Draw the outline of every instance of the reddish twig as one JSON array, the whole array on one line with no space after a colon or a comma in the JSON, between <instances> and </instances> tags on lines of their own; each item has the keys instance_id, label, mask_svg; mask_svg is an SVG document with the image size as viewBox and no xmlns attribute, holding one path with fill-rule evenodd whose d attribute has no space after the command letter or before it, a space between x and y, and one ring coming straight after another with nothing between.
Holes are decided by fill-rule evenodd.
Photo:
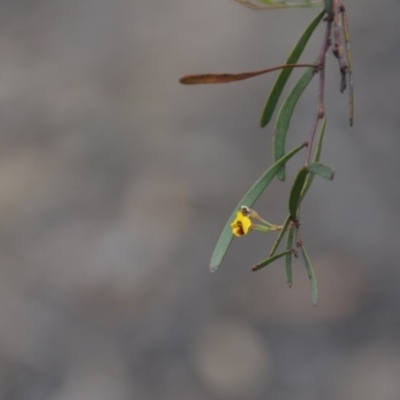
<instances>
[{"instance_id":1,"label":"reddish twig","mask_svg":"<svg viewBox=\"0 0 400 400\"><path fill-rule=\"evenodd\" d=\"M326 19L327 23L325 33L321 47L318 59L319 80L318 99L318 109L308 138L306 142L307 146L307 150L305 160L305 165L309 164L314 139L319 120L325 116L324 99L325 75L325 64L326 54L330 46L331 40L332 19L329 15Z\"/></svg>"}]
</instances>

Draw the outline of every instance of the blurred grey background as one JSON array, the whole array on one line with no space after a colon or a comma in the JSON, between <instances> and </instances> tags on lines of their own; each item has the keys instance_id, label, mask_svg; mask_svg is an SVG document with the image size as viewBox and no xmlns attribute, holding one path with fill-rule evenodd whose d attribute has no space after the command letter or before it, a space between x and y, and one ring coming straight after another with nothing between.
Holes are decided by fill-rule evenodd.
<instances>
[{"instance_id":1,"label":"blurred grey background","mask_svg":"<svg viewBox=\"0 0 400 400\"><path fill-rule=\"evenodd\" d=\"M249 267L265 258L274 238L254 234L235 240L219 272L208 273L209 258L222 228L240 198L271 163L271 126L260 130L257 122L275 74L227 85L186 88L178 83L179 77L189 73L249 71L283 63L300 34L318 10L252 11L230 0L181 1L105 0L4 0L0 6L0 398L10 400L99 400L150 399L181 400L400 399L400 336L399 201L399 81L400 5L398 1L347 1L354 63L355 89L355 126L348 127L347 94L340 95L337 61L328 55L326 102L328 120L323 160L337 169L333 183L316 179L302 210L302 232L319 281L319 307L312 307L306 274L301 259L295 263L294 287L288 290L280 261L255 274ZM292 161L287 184L274 182L255 206L261 215L273 222L281 223L287 211L287 196L301 156ZM288 148L305 139L316 109L315 81L300 103L291 126ZM304 54L303 61L313 60L319 49L322 26Z\"/></svg>"}]
</instances>

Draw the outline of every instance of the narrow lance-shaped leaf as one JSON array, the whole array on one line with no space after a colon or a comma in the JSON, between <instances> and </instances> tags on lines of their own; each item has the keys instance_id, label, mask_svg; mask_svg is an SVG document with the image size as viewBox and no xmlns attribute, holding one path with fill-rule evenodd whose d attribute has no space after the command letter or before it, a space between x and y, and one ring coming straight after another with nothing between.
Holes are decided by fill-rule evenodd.
<instances>
[{"instance_id":1,"label":"narrow lance-shaped leaf","mask_svg":"<svg viewBox=\"0 0 400 400\"><path fill-rule=\"evenodd\" d=\"M307 167L302 167L298 173L291 190L289 200L289 213L293 221L297 219L297 212L299 208L301 200L301 193L303 189L308 172Z\"/></svg>"},{"instance_id":2,"label":"narrow lance-shaped leaf","mask_svg":"<svg viewBox=\"0 0 400 400\"><path fill-rule=\"evenodd\" d=\"M319 162L322 150L322 145L325 131L326 123L326 116L324 116L322 120L322 123L320 131L318 137L316 145L315 153L313 162Z\"/></svg>"},{"instance_id":3,"label":"narrow lance-shaped leaf","mask_svg":"<svg viewBox=\"0 0 400 400\"><path fill-rule=\"evenodd\" d=\"M210 271L213 272L217 270L221 263L233 238L233 236L230 224L234 219L237 211L243 204L250 208L263 192L276 175L280 168L299 151L304 147L304 143L291 151L275 163L263 174L243 197L227 222L222 232L212 255L210 266Z\"/></svg>"},{"instance_id":4,"label":"narrow lance-shaped leaf","mask_svg":"<svg viewBox=\"0 0 400 400\"><path fill-rule=\"evenodd\" d=\"M285 262L286 280L289 287L292 287L293 282L292 273L292 249L294 234L294 228L291 228L288 234L286 245L286 251L290 250L290 251L285 257Z\"/></svg>"},{"instance_id":5,"label":"narrow lance-shaped leaf","mask_svg":"<svg viewBox=\"0 0 400 400\"><path fill-rule=\"evenodd\" d=\"M322 121L322 123L317 142L316 147L314 158L313 162L319 162L321 153L322 151L322 146L324 135L326 124L326 117L324 117ZM303 190L301 194L301 203L304 198L310 187L314 178L315 174L310 173L307 177Z\"/></svg>"},{"instance_id":6,"label":"narrow lance-shaped leaf","mask_svg":"<svg viewBox=\"0 0 400 400\"><path fill-rule=\"evenodd\" d=\"M313 304L315 305L317 304L318 296L318 292L317 283L314 271L307 252L304 246L304 244L301 248L302 253L306 268L311 288L311 296Z\"/></svg>"},{"instance_id":7,"label":"narrow lance-shaped leaf","mask_svg":"<svg viewBox=\"0 0 400 400\"><path fill-rule=\"evenodd\" d=\"M283 237L284 236L291 221L291 219L290 215L288 215L285 221L283 226L278 235L277 238L270 251L269 256L273 256L279 245Z\"/></svg>"},{"instance_id":8,"label":"narrow lance-shaped leaf","mask_svg":"<svg viewBox=\"0 0 400 400\"><path fill-rule=\"evenodd\" d=\"M293 7L308 7L319 6L324 2L321 0L311 0L297 1L275 0L259 0L259 2L264 4L267 6L263 9L275 9ZM250 2L252 0L236 0L239 2L249 7L257 9L257 6Z\"/></svg>"},{"instance_id":9,"label":"narrow lance-shaped leaf","mask_svg":"<svg viewBox=\"0 0 400 400\"><path fill-rule=\"evenodd\" d=\"M324 178L329 180L333 180L335 172L333 168L325 164L315 162L308 165L307 168L310 173L316 174Z\"/></svg>"},{"instance_id":10,"label":"narrow lance-shaped leaf","mask_svg":"<svg viewBox=\"0 0 400 400\"><path fill-rule=\"evenodd\" d=\"M325 7L325 11L330 15L334 14L333 13L333 0L324 0Z\"/></svg>"},{"instance_id":11,"label":"narrow lance-shaped leaf","mask_svg":"<svg viewBox=\"0 0 400 400\"><path fill-rule=\"evenodd\" d=\"M286 83L290 76L292 69L288 69L281 71L276 80L268 98L262 114L260 123L261 127L265 127L269 123ZM296 64L306 46L310 37L320 22L325 13L325 9L317 15L303 33L286 61L286 64Z\"/></svg>"},{"instance_id":12,"label":"narrow lance-shaped leaf","mask_svg":"<svg viewBox=\"0 0 400 400\"><path fill-rule=\"evenodd\" d=\"M305 89L308 85L316 72L316 68L307 68L307 69L300 78L287 97L282 106L277 117L273 140L273 150L274 160L280 159L285 153L285 147L287 132L288 131L292 115L297 103ZM284 181L286 177L285 166L283 166L277 175L280 180Z\"/></svg>"},{"instance_id":13,"label":"narrow lance-shaped leaf","mask_svg":"<svg viewBox=\"0 0 400 400\"><path fill-rule=\"evenodd\" d=\"M188 75L182 77L179 81L183 84L187 85L208 84L219 84L239 81L252 78L257 76L278 70L286 69L301 68L313 66L316 64L284 64L264 69L255 71L238 73L211 73Z\"/></svg>"},{"instance_id":14,"label":"narrow lance-shaped leaf","mask_svg":"<svg viewBox=\"0 0 400 400\"><path fill-rule=\"evenodd\" d=\"M252 267L252 271L257 271L261 269L278 259L290 253L290 252L287 251L280 253L271 257L270 257L262 262Z\"/></svg>"}]
</instances>

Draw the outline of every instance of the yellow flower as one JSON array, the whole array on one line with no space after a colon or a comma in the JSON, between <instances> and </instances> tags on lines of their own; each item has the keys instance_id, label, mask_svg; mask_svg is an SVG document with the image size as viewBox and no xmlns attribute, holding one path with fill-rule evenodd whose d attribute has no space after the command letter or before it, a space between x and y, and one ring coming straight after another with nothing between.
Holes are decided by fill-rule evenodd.
<instances>
[{"instance_id":1,"label":"yellow flower","mask_svg":"<svg viewBox=\"0 0 400 400\"><path fill-rule=\"evenodd\" d=\"M249 217L244 215L243 214L241 210L236 213L236 217L232 224L231 223L232 232L235 236L240 237L248 233L250 230L252 223Z\"/></svg>"}]
</instances>

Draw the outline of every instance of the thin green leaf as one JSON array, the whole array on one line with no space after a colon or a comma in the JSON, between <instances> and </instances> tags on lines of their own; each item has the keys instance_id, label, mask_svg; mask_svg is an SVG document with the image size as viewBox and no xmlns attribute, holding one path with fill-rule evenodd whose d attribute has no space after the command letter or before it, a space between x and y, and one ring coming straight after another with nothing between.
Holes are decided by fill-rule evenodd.
<instances>
[{"instance_id":1,"label":"thin green leaf","mask_svg":"<svg viewBox=\"0 0 400 400\"><path fill-rule=\"evenodd\" d=\"M325 164L319 163L315 162L317 163L312 163L307 166L308 171L313 174L316 174L324 178L329 180L333 180L335 173L334 169L331 167Z\"/></svg>"},{"instance_id":2,"label":"thin green leaf","mask_svg":"<svg viewBox=\"0 0 400 400\"><path fill-rule=\"evenodd\" d=\"M288 215L281 230L280 231L275 242L272 247L269 254L270 257L273 256L279 245L283 237L286 232L289 225L291 221L291 219L290 215Z\"/></svg>"},{"instance_id":3,"label":"thin green leaf","mask_svg":"<svg viewBox=\"0 0 400 400\"><path fill-rule=\"evenodd\" d=\"M318 138L314 157L314 162L319 162L322 149L322 146L324 135L326 124L326 117L324 117L322 121L322 124ZM302 202L311 185L314 178L315 174L310 173L307 177L303 190L301 194L301 202Z\"/></svg>"},{"instance_id":4,"label":"thin green leaf","mask_svg":"<svg viewBox=\"0 0 400 400\"><path fill-rule=\"evenodd\" d=\"M237 210L243 205L251 207L276 175L280 168L299 151L304 147L304 143L291 151L275 163L263 174L243 197L227 222L222 232L211 257L210 270L212 272L216 271L220 265L224 257L233 238L233 236L230 224L235 218Z\"/></svg>"},{"instance_id":5,"label":"thin green leaf","mask_svg":"<svg viewBox=\"0 0 400 400\"><path fill-rule=\"evenodd\" d=\"M302 167L298 173L292 187L289 199L289 213L293 221L297 219L297 212L300 205L301 199L301 193L304 187L305 181L308 174L307 167Z\"/></svg>"},{"instance_id":6,"label":"thin green leaf","mask_svg":"<svg viewBox=\"0 0 400 400\"><path fill-rule=\"evenodd\" d=\"M326 116L324 116L322 120L322 123L316 146L315 154L313 162L319 162L321 153L322 151L322 146L324 135L326 124Z\"/></svg>"},{"instance_id":7,"label":"thin green leaf","mask_svg":"<svg viewBox=\"0 0 400 400\"><path fill-rule=\"evenodd\" d=\"M314 306L317 305L318 296L318 292L317 283L314 271L308 255L304 245L301 248L303 257L305 264L311 288L311 296Z\"/></svg>"},{"instance_id":8,"label":"thin green leaf","mask_svg":"<svg viewBox=\"0 0 400 400\"><path fill-rule=\"evenodd\" d=\"M281 71L276 80L265 105L261 118L261 122L260 123L261 127L265 127L269 123L286 83L290 76L292 69L286 69ZM325 13L325 9L316 16L303 33L286 61L286 64L296 64L306 46L310 37L320 22Z\"/></svg>"},{"instance_id":9,"label":"thin green leaf","mask_svg":"<svg viewBox=\"0 0 400 400\"><path fill-rule=\"evenodd\" d=\"M270 8L273 9L281 8L298 7L309 7L318 6L322 4L322 0L305 0L302 2L290 2L283 0L279 1L273 0L258 0L259 2L267 5L266 9ZM245 5L249 5L249 0L237 0ZM253 6L251 2L250 4Z\"/></svg>"},{"instance_id":10,"label":"thin green leaf","mask_svg":"<svg viewBox=\"0 0 400 400\"><path fill-rule=\"evenodd\" d=\"M333 14L333 4L332 0L324 0L325 5L325 9L328 14L331 15Z\"/></svg>"},{"instance_id":11,"label":"thin green leaf","mask_svg":"<svg viewBox=\"0 0 400 400\"><path fill-rule=\"evenodd\" d=\"M286 245L286 250L291 252L287 254L285 258L285 263L286 277L287 283L289 287L292 287L293 282L292 273L292 249L294 234L294 228L291 228L288 234Z\"/></svg>"},{"instance_id":12,"label":"thin green leaf","mask_svg":"<svg viewBox=\"0 0 400 400\"><path fill-rule=\"evenodd\" d=\"M316 72L316 68L307 68L296 84L293 88L284 102L278 114L275 127L273 141L273 150L274 160L280 159L285 153L285 147L287 132L288 131L292 115L295 107L302 94L312 79ZM286 176L285 167L283 166L277 176L282 181L284 181Z\"/></svg>"},{"instance_id":13,"label":"thin green leaf","mask_svg":"<svg viewBox=\"0 0 400 400\"><path fill-rule=\"evenodd\" d=\"M286 255L292 251L290 250L291 251L286 251L270 257L259 264L256 265L252 267L252 271L257 271L261 269L278 259Z\"/></svg>"}]
</instances>

